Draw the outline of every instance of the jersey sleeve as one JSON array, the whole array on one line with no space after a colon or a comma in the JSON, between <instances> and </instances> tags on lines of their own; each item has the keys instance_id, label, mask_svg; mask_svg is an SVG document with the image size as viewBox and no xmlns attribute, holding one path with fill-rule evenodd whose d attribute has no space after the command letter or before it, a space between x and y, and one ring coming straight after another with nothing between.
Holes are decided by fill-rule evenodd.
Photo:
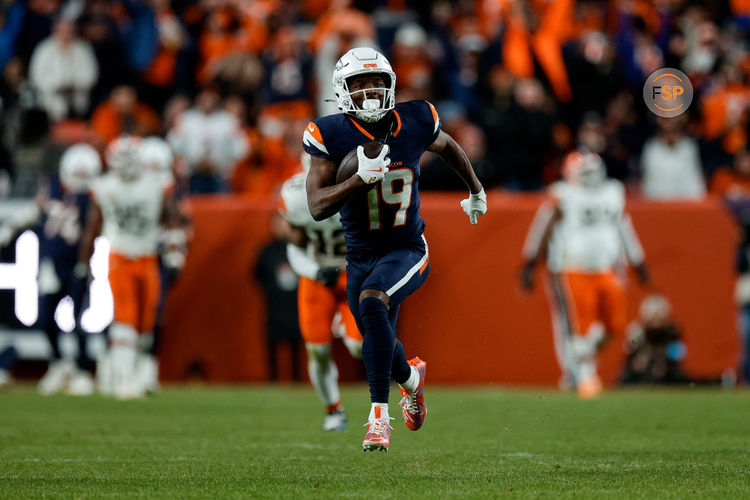
<instances>
[{"instance_id":1,"label":"jersey sleeve","mask_svg":"<svg viewBox=\"0 0 750 500\"><path fill-rule=\"evenodd\" d=\"M420 115L421 120L424 124L424 134L426 147L432 144L437 138L441 130L441 125L439 116L433 104L425 100L420 107Z\"/></svg>"},{"instance_id":2,"label":"jersey sleeve","mask_svg":"<svg viewBox=\"0 0 750 500\"><path fill-rule=\"evenodd\" d=\"M300 227L304 226L309 222L310 218L305 191L304 178L296 176L284 183L281 190L279 203L280 205L279 209L283 217L285 217L290 224Z\"/></svg>"},{"instance_id":3,"label":"jersey sleeve","mask_svg":"<svg viewBox=\"0 0 750 500\"><path fill-rule=\"evenodd\" d=\"M312 156L327 159L329 159L329 151L326 146L320 126L315 121L311 121L304 130L302 139L304 150Z\"/></svg>"}]
</instances>

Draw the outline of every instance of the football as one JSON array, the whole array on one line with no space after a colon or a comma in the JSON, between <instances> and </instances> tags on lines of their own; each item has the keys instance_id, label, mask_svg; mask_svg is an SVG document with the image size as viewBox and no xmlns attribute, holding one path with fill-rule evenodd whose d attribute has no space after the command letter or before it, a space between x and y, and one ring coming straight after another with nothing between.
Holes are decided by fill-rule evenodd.
<instances>
[{"instance_id":1,"label":"football","mask_svg":"<svg viewBox=\"0 0 750 500\"><path fill-rule=\"evenodd\" d=\"M336 182L337 184L345 181L357 172L358 168L357 148L355 146L344 158L339 165L336 175ZM376 158L380 153L383 146L383 143L376 141L363 144L364 152L368 158Z\"/></svg>"}]
</instances>

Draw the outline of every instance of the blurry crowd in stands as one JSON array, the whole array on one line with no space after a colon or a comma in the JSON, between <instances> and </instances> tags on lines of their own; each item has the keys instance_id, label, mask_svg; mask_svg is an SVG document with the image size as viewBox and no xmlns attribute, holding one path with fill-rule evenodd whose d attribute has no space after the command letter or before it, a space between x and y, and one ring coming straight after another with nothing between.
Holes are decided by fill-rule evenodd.
<instances>
[{"instance_id":1,"label":"blurry crowd in stands","mask_svg":"<svg viewBox=\"0 0 750 500\"><path fill-rule=\"evenodd\" d=\"M744 0L457 0L453 1L377 0L0 0L0 124L0 196L33 196L38 178L56 167L57 153L68 144L83 140L102 146L122 133L165 135L180 158L178 171L185 190L194 193L233 192L251 196L271 196L282 181L299 169L300 132L311 118L337 112L330 83L332 67L339 56L354 45L373 45L385 52L397 72L397 100L428 99L436 105L444 127L465 149L487 187L512 190L537 191L559 177L559 160L568 150L583 146L603 156L610 176L625 181L631 191L658 199L696 199L713 190L721 194L749 193L748 130L750 1ZM679 118L659 119L648 113L641 98L643 81L652 71L665 66L682 69L693 82L695 97L689 112ZM463 188L431 155L424 156L423 189Z\"/></svg>"}]
</instances>

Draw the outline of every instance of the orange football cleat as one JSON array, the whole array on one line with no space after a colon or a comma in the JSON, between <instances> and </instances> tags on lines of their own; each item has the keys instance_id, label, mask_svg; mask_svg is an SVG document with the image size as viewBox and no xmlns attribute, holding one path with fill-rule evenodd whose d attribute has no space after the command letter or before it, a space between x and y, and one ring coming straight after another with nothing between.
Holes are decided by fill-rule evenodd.
<instances>
[{"instance_id":1,"label":"orange football cleat","mask_svg":"<svg viewBox=\"0 0 750 500\"><path fill-rule=\"evenodd\" d=\"M414 431L420 429L424 422L427 411L424 396L424 388L426 369L426 362L417 357L408 361L409 365L414 366L417 370L419 374L419 382L417 388L414 393L410 395L404 388L400 388L403 397L399 404L402 409L402 414L407 428Z\"/></svg>"},{"instance_id":2,"label":"orange football cleat","mask_svg":"<svg viewBox=\"0 0 750 500\"><path fill-rule=\"evenodd\" d=\"M375 408L375 418L370 419L365 425L368 429L363 442L363 451L386 451L387 453L390 443L391 431L390 420L392 419L386 416L383 418L380 417L380 408Z\"/></svg>"}]
</instances>

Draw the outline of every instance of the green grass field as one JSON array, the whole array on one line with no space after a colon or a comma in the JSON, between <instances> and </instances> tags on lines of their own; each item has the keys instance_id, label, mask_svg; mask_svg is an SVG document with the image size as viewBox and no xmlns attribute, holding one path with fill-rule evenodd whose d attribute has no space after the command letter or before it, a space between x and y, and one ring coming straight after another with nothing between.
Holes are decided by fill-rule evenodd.
<instances>
[{"instance_id":1,"label":"green grass field","mask_svg":"<svg viewBox=\"0 0 750 500\"><path fill-rule=\"evenodd\" d=\"M426 393L430 412L422 431L408 432L393 404L394 432L389 453L361 452L362 427L369 409L366 386L350 386L342 393L350 418L350 430L337 434L323 434L321 409L312 389L304 387L171 388L147 400L123 402L102 398L39 397L31 386L21 386L0 395L0 498L57 497L303 497L423 498L446 497L675 497L750 498L750 392L711 390L624 390L607 393L597 401L580 402L572 395L545 390L437 389L428 385Z\"/></svg>"}]
</instances>

